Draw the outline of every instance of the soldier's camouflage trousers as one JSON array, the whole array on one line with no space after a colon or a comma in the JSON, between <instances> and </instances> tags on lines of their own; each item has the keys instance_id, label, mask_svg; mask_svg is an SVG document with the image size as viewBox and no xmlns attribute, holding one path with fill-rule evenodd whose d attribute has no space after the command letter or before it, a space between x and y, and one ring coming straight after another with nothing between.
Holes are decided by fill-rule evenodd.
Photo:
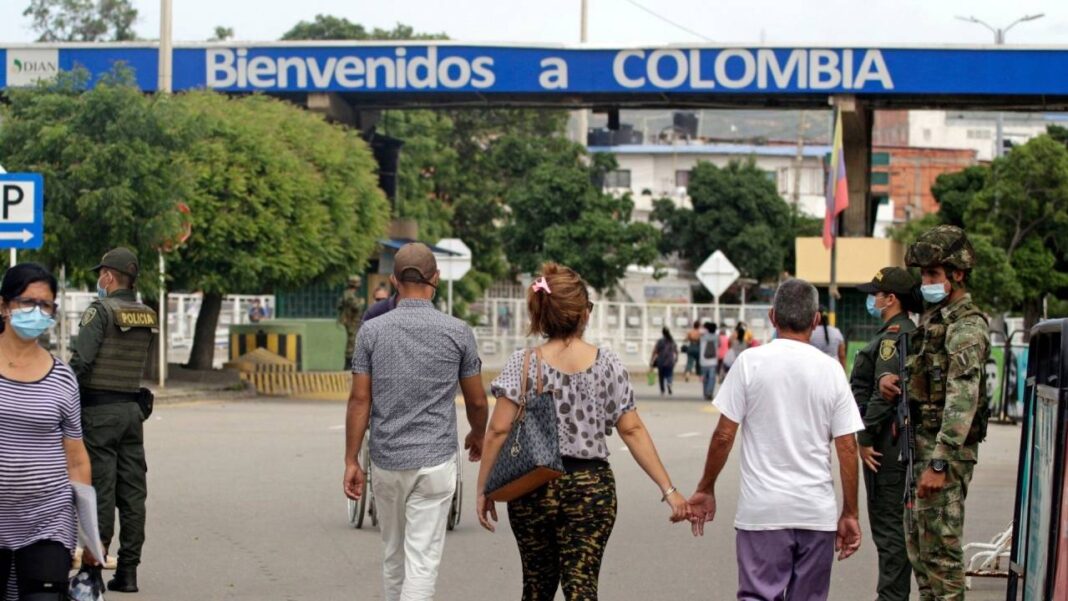
<instances>
[{"instance_id":1,"label":"soldier's camouflage trousers","mask_svg":"<svg viewBox=\"0 0 1068 601\"><path fill-rule=\"evenodd\" d=\"M905 511L908 556L913 566L921 601L962 601L965 597L965 581L962 542L965 511L965 500L974 469L974 462L960 461L948 461L946 485L938 494L915 500L915 509L911 512ZM918 483L920 476L927 467L926 461L915 464L915 478Z\"/></svg>"},{"instance_id":2,"label":"soldier's camouflage trousers","mask_svg":"<svg viewBox=\"0 0 1068 601\"><path fill-rule=\"evenodd\" d=\"M519 547L523 570L523 601L552 601L560 584L568 601L595 601L598 597L598 582L601 560L615 521L617 504L614 476L607 464L603 467L581 470L562 476L530 494L508 504L509 521Z\"/></svg>"}]
</instances>

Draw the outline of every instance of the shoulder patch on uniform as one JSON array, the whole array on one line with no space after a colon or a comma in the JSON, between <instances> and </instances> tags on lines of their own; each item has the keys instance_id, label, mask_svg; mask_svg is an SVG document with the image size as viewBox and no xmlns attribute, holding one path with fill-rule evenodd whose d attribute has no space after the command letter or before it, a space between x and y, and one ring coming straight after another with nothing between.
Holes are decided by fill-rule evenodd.
<instances>
[{"instance_id":1,"label":"shoulder patch on uniform","mask_svg":"<svg viewBox=\"0 0 1068 601\"><path fill-rule=\"evenodd\" d=\"M888 361L894 357L897 354L896 341L891 339L885 339L881 341L879 348L879 355L881 360Z\"/></svg>"},{"instance_id":2,"label":"shoulder patch on uniform","mask_svg":"<svg viewBox=\"0 0 1068 601\"><path fill-rule=\"evenodd\" d=\"M96 307L89 307L83 314L80 323L80 327L85 327L95 319L98 313Z\"/></svg>"},{"instance_id":3,"label":"shoulder patch on uniform","mask_svg":"<svg viewBox=\"0 0 1068 601\"><path fill-rule=\"evenodd\" d=\"M121 328L145 327L150 328L154 328L158 326L156 316L153 311L130 309L123 309L115 312L116 325Z\"/></svg>"},{"instance_id":4,"label":"shoulder patch on uniform","mask_svg":"<svg viewBox=\"0 0 1068 601\"><path fill-rule=\"evenodd\" d=\"M892 333L896 333L900 332L901 327L899 326L901 325L892 325L887 327L887 332Z\"/></svg>"}]
</instances>

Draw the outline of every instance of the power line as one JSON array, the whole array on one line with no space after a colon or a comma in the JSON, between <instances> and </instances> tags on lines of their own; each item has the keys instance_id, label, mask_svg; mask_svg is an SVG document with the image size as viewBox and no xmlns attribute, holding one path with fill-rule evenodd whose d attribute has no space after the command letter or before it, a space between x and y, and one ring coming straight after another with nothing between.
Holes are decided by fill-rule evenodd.
<instances>
[{"instance_id":1,"label":"power line","mask_svg":"<svg viewBox=\"0 0 1068 601\"><path fill-rule=\"evenodd\" d=\"M627 2L666 23L676 28L709 42L714 42L716 41L698 32L668 18L643 5L635 0L626 0Z\"/></svg>"}]
</instances>

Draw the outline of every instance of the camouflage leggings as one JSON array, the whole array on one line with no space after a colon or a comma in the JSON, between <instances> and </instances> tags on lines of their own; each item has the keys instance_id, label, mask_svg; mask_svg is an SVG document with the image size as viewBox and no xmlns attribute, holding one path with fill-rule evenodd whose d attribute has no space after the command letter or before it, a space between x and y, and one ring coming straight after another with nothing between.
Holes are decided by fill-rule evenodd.
<instances>
[{"instance_id":1,"label":"camouflage leggings","mask_svg":"<svg viewBox=\"0 0 1068 601\"><path fill-rule=\"evenodd\" d=\"M553 601L557 588L562 584L566 601L596 601L598 597L598 579L602 556L616 517L617 503L614 477L610 467L606 466L566 474L532 493L508 504L509 522L518 544L523 567L523 601Z\"/></svg>"},{"instance_id":2,"label":"camouflage leggings","mask_svg":"<svg viewBox=\"0 0 1068 601\"><path fill-rule=\"evenodd\" d=\"M949 461L946 485L940 493L924 499L917 499L913 512L905 511L906 545L922 601L963 601L965 597L964 559L962 545L965 500L975 464L967 461ZM928 462L921 462L915 466L915 476L917 483Z\"/></svg>"}]
</instances>

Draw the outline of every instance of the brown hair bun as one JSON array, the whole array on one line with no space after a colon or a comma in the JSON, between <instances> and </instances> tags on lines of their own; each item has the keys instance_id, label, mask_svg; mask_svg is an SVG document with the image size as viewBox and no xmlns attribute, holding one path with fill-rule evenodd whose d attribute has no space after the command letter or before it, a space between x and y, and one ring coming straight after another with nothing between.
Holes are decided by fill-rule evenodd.
<instances>
[{"instance_id":1,"label":"brown hair bun","mask_svg":"<svg viewBox=\"0 0 1068 601\"><path fill-rule=\"evenodd\" d=\"M570 268L549 261L542 266L540 273L535 279L544 278L549 290L533 286L527 290L528 311L530 319L529 335L540 335L551 339L560 338L569 338L581 335L586 325L589 299L588 286L579 274Z\"/></svg>"}]
</instances>

